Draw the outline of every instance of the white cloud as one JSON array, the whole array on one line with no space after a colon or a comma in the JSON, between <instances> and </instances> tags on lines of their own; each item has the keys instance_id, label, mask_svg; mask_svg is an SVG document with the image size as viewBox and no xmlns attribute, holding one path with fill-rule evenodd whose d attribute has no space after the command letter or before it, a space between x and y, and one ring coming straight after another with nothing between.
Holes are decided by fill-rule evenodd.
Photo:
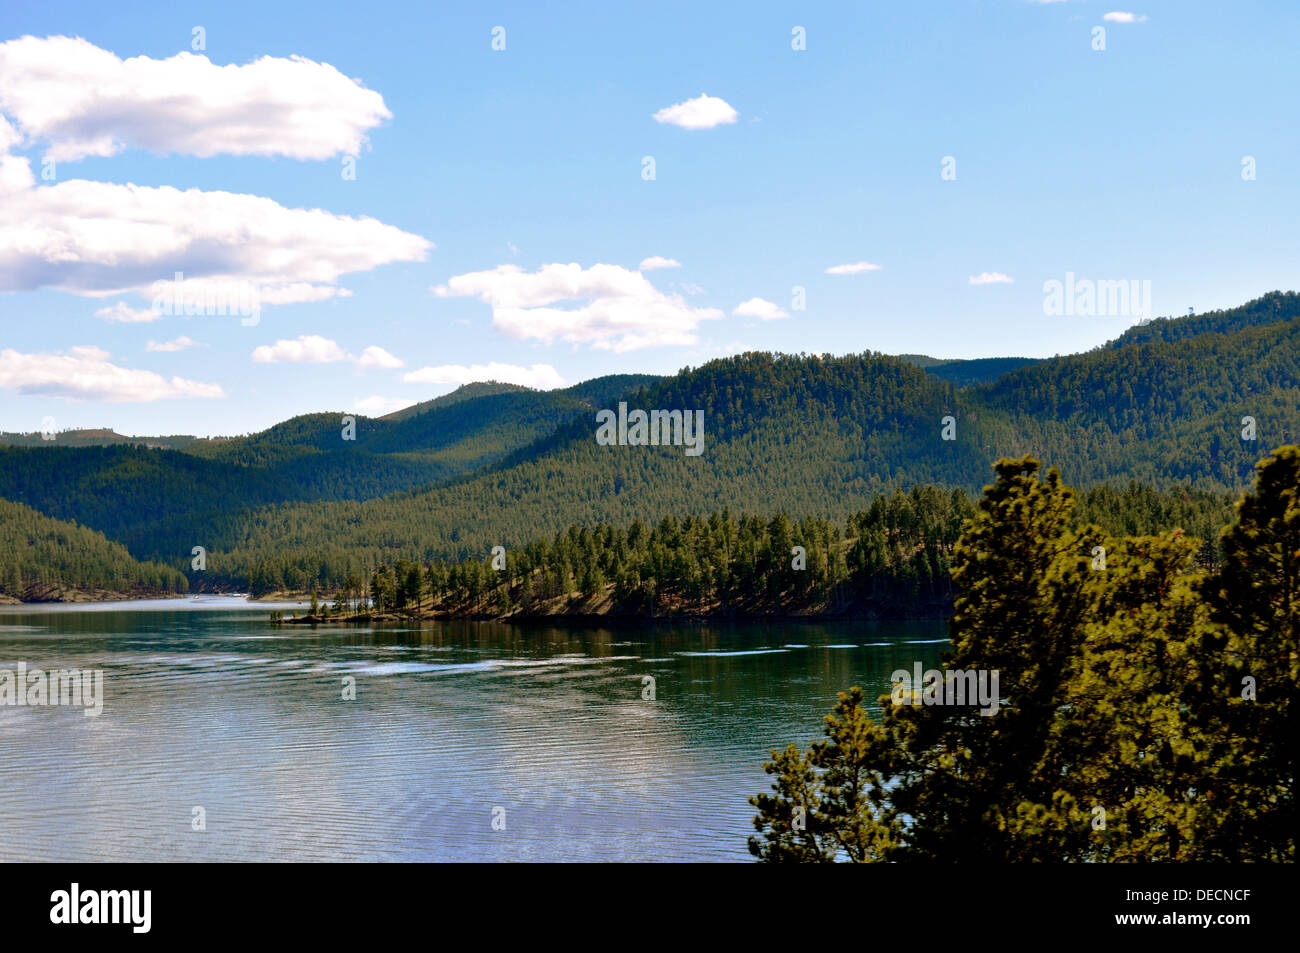
<instances>
[{"instance_id":1,"label":"white cloud","mask_svg":"<svg viewBox=\"0 0 1300 953\"><path fill-rule=\"evenodd\" d=\"M0 153L8 152L11 148L21 143L23 138L20 132L6 119L0 115Z\"/></svg>"},{"instance_id":2,"label":"white cloud","mask_svg":"<svg viewBox=\"0 0 1300 953\"><path fill-rule=\"evenodd\" d=\"M259 302L264 305L278 305L315 302L337 298L352 297L353 292L346 288L339 288L328 285L313 285L308 282L295 282L286 284L259 287Z\"/></svg>"},{"instance_id":3,"label":"white cloud","mask_svg":"<svg viewBox=\"0 0 1300 953\"><path fill-rule=\"evenodd\" d=\"M45 158L68 162L90 156L111 156L132 147L160 154L285 156L297 159L324 159L343 154L357 155L366 143L366 132L391 116L381 95L329 65L297 56L286 58L266 56L245 65L215 65L204 55L184 51L161 61L142 55L124 59L81 38L26 36L0 44L0 109L14 119L27 137L50 143Z\"/></svg>"},{"instance_id":4,"label":"white cloud","mask_svg":"<svg viewBox=\"0 0 1300 953\"><path fill-rule=\"evenodd\" d=\"M657 256L651 256L642 260L639 266L638 270L643 272L651 270L681 267L680 262L674 259Z\"/></svg>"},{"instance_id":5,"label":"white cloud","mask_svg":"<svg viewBox=\"0 0 1300 953\"><path fill-rule=\"evenodd\" d=\"M345 273L368 271L390 262L423 260L432 243L371 218L340 216L318 209L287 209L270 199L252 195L70 180L42 188L23 188L5 195L0 204L0 292L51 287L82 296L100 297L133 291L153 299L155 283L171 282L176 271L184 274L186 282L250 283L258 287L263 305L317 300L350 293L334 286ZM103 316L113 320L145 320L137 310L135 318Z\"/></svg>"},{"instance_id":6,"label":"white cloud","mask_svg":"<svg viewBox=\"0 0 1300 953\"><path fill-rule=\"evenodd\" d=\"M732 315L741 316L756 317L762 320L773 320L788 317L788 314L774 303L761 298L755 297L741 303L732 311Z\"/></svg>"},{"instance_id":7,"label":"white cloud","mask_svg":"<svg viewBox=\"0 0 1300 953\"><path fill-rule=\"evenodd\" d=\"M476 297L493 307L493 325L511 337L553 343L556 339L620 353L646 347L694 345L700 321L723 317L718 309L689 307L680 295L668 295L653 287L643 274L616 265L596 264L584 270L578 263L543 265L537 272L529 273L514 265L501 265L492 270L458 275L431 290L437 297ZM580 302L572 308L549 307L560 302Z\"/></svg>"},{"instance_id":8,"label":"white cloud","mask_svg":"<svg viewBox=\"0 0 1300 953\"><path fill-rule=\"evenodd\" d=\"M357 361L358 366L365 368L376 368L389 369L403 367L406 363L379 346L368 346Z\"/></svg>"},{"instance_id":9,"label":"white cloud","mask_svg":"<svg viewBox=\"0 0 1300 953\"><path fill-rule=\"evenodd\" d=\"M405 366L405 362L381 347L372 345L364 349L359 358L343 351L336 341L317 335L303 335L293 340L283 339L277 340L274 345L261 345L252 351L252 360L257 363L336 363L342 361L353 361L358 368L376 369L393 369Z\"/></svg>"},{"instance_id":10,"label":"white cloud","mask_svg":"<svg viewBox=\"0 0 1300 953\"><path fill-rule=\"evenodd\" d=\"M366 398L356 398L353 402L353 409L358 412L373 417L383 416L414 405L417 401L407 398L374 395Z\"/></svg>"},{"instance_id":11,"label":"white cloud","mask_svg":"<svg viewBox=\"0 0 1300 953\"><path fill-rule=\"evenodd\" d=\"M26 354L10 349L0 350L0 388L14 389L22 394L61 397L72 400L96 400L112 402L147 402L162 399L185 398L217 398L225 396L220 386L173 377L169 379L150 371L123 368L108 362L109 354L98 347L84 346L69 349L68 353L42 353Z\"/></svg>"},{"instance_id":12,"label":"white cloud","mask_svg":"<svg viewBox=\"0 0 1300 953\"><path fill-rule=\"evenodd\" d=\"M850 275L873 271L881 270L882 266L865 261L860 261L855 263L838 265L827 268L824 272L829 275Z\"/></svg>"},{"instance_id":13,"label":"white cloud","mask_svg":"<svg viewBox=\"0 0 1300 953\"><path fill-rule=\"evenodd\" d=\"M177 352L192 347L200 347L207 346L197 342L186 336L181 336L173 340L160 343L150 340L146 346L146 350L152 352Z\"/></svg>"},{"instance_id":14,"label":"white cloud","mask_svg":"<svg viewBox=\"0 0 1300 953\"><path fill-rule=\"evenodd\" d=\"M452 384L457 385L488 381L517 384L538 389L551 389L564 386L565 382L553 366L546 364L534 364L529 367L492 362L485 364L428 366L404 375L403 380L408 383Z\"/></svg>"},{"instance_id":15,"label":"white cloud","mask_svg":"<svg viewBox=\"0 0 1300 953\"><path fill-rule=\"evenodd\" d=\"M699 97L661 109L652 116L657 122L669 124L692 130L713 128L721 124L730 124L735 122L738 116L737 111L725 101L702 93Z\"/></svg>"},{"instance_id":16,"label":"white cloud","mask_svg":"<svg viewBox=\"0 0 1300 953\"><path fill-rule=\"evenodd\" d=\"M423 260L433 245L425 239L367 217L337 216L321 209L290 209L255 195L67 179L37 188L29 158L8 153L24 141L46 141L50 158L65 160L88 155L109 155L131 146L197 155L248 154L319 158L357 150L364 143L364 130L388 115L380 97L329 67L299 58L264 58L247 66L214 67L205 57L185 53L164 61L138 57L125 61L80 39L23 37L0 45L0 109L15 121L0 118L0 292L53 288L92 298L134 292L152 300L154 285L183 272L187 282L245 283L257 287L262 305L322 300L351 293L337 286L340 277L394 262ZM108 321L142 322L156 317L122 302L97 314Z\"/></svg>"},{"instance_id":17,"label":"white cloud","mask_svg":"<svg viewBox=\"0 0 1300 953\"><path fill-rule=\"evenodd\" d=\"M1117 11L1113 11L1104 14L1103 19L1104 21L1124 24L1128 24L1145 22L1147 19L1147 15L1138 15L1131 12Z\"/></svg>"},{"instance_id":18,"label":"white cloud","mask_svg":"<svg viewBox=\"0 0 1300 953\"><path fill-rule=\"evenodd\" d=\"M975 276L969 276L969 284L974 285L980 285L1006 283L1013 283L1014 279L1005 274L997 272L985 272Z\"/></svg>"},{"instance_id":19,"label":"white cloud","mask_svg":"<svg viewBox=\"0 0 1300 953\"><path fill-rule=\"evenodd\" d=\"M22 157L7 155L0 151L0 203L8 194L31 188L34 184L35 179L30 167L29 160Z\"/></svg>"},{"instance_id":20,"label":"white cloud","mask_svg":"<svg viewBox=\"0 0 1300 953\"><path fill-rule=\"evenodd\" d=\"M27 159L6 154L15 146L21 144L23 138L20 132L9 123L4 117L0 115L0 196L13 192L33 187L35 179Z\"/></svg>"},{"instance_id":21,"label":"white cloud","mask_svg":"<svg viewBox=\"0 0 1300 953\"><path fill-rule=\"evenodd\" d=\"M687 282L679 285L682 291L691 296L696 296L705 293L705 289L695 283Z\"/></svg>"},{"instance_id":22,"label":"white cloud","mask_svg":"<svg viewBox=\"0 0 1300 953\"><path fill-rule=\"evenodd\" d=\"M273 345L261 345L252 352L252 361L260 363L329 363L343 360L347 357L335 342L318 335L303 335L294 340L280 339Z\"/></svg>"},{"instance_id":23,"label":"white cloud","mask_svg":"<svg viewBox=\"0 0 1300 953\"><path fill-rule=\"evenodd\" d=\"M94 313L94 317L110 321L124 323L146 323L158 320L162 317L161 313L152 309L133 309L123 301L118 301L113 305L98 309Z\"/></svg>"}]
</instances>

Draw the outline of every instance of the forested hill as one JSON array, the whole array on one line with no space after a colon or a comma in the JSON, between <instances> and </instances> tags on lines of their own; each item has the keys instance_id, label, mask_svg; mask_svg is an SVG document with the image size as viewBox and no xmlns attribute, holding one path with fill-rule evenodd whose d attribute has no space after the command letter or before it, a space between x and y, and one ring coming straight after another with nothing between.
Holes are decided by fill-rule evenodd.
<instances>
[{"instance_id":1,"label":"forested hill","mask_svg":"<svg viewBox=\"0 0 1300 953\"><path fill-rule=\"evenodd\" d=\"M1300 293L1274 291L1238 307L1175 318L1161 318L1130 328L1106 346L1111 349L1158 341L1173 342L1208 333L1233 333L1255 326L1293 321L1300 316Z\"/></svg>"},{"instance_id":2,"label":"forested hill","mask_svg":"<svg viewBox=\"0 0 1300 953\"><path fill-rule=\"evenodd\" d=\"M980 384L991 383L1010 371L1025 366L1038 363L1038 359L1019 357L1001 357L953 360L943 360L921 355L900 355L900 359L924 369L929 373L958 387L965 387Z\"/></svg>"},{"instance_id":3,"label":"forested hill","mask_svg":"<svg viewBox=\"0 0 1300 953\"><path fill-rule=\"evenodd\" d=\"M521 385L491 381L465 384L446 394L399 410L383 416L379 419L389 421L398 421L422 414L430 410L478 397L507 393L525 392L531 389Z\"/></svg>"},{"instance_id":4,"label":"forested hill","mask_svg":"<svg viewBox=\"0 0 1300 953\"><path fill-rule=\"evenodd\" d=\"M675 446L599 446L592 421L576 421L479 475L421 492L360 503L304 504L260 512L258 533L239 535L241 526L222 527L213 540L221 555L211 565L259 589L314 578L339 579L342 574L397 559L480 556L497 544L510 549L569 526L706 513L728 507L742 511L844 519L886 490L926 483L977 490L986 480L990 460L1032 451L1056 436L1052 429L1027 417L1023 430L979 402L980 394L960 391L911 365L883 355L824 358L748 354L690 369L636 395L633 407L703 410L705 422L705 453L694 458ZM1117 467L1142 458L1143 445L1137 441L1114 447L1103 465ZM1249 464L1268 449L1258 442L1237 451ZM943 420L954 417L955 439L945 441ZM1070 434L1063 432L1058 451L1070 447Z\"/></svg>"},{"instance_id":5,"label":"forested hill","mask_svg":"<svg viewBox=\"0 0 1300 953\"><path fill-rule=\"evenodd\" d=\"M648 375L610 375L550 393L514 387L461 388L458 399L430 402L423 413L401 418L375 419L338 412L298 416L252 436L195 442L180 453L112 441L108 446L64 445L59 434L49 443L36 438L29 446L0 447L0 497L22 502L59 519L74 519L128 545L133 552L170 560L179 539L205 533L214 518L239 518L259 507L288 502L331 500L365 500L450 480L501 458L579 416L588 417L595 407L655 378Z\"/></svg>"},{"instance_id":6,"label":"forested hill","mask_svg":"<svg viewBox=\"0 0 1300 953\"><path fill-rule=\"evenodd\" d=\"M189 449L205 440L191 435L155 436L125 436L106 428L94 429L74 429L48 433L34 432L0 432L0 446L46 447L55 444L66 447L94 447L128 445L151 448L174 449Z\"/></svg>"},{"instance_id":7,"label":"forested hill","mask_svg":"<svg viewBox=\"0 0 1300 953\"><path fill-rule=\"evenodd\" d=\"M127 593L137 591L144 593L186 592L187 578L175 567L137 562L122 545L109 541L100 533L82 526L53 519L20 504L0 499L0 593L10 599L29 601L66 597L70 591Z\"/></svg>"},{"instance_id":8,"label":"forested hill","mask_svg":"<svg viewBox=\"0 0 1300 953\"><path fill-rule=\"evenodd\" d=\"M871 353L838 357L752 353L713 361L669 377L611 376L549 393L496 384L472 387L383 419L355 418L355 440L344 440L343 414L307 414L250 437L204 442L188 451L46 446L0 449L0 495L94 528L128 545L134 555L186 568L192 545L209 548L209 582L330 580L400 558L475 557L494 545L514 546L568 527L732 510L842 520L881 493L927 484L976 492L987 482L992 460L1033 453L1080 487L1137 479L1158 489L1190 484L1204 491L1235 492L1249 484L1253 462L1300 431L1300 330L1296 294L1273 293L1238 309L1147 324L1089 352L1046 360L945 361ZM596 443L594 410L615 408L621 398L633 408L703 412L703 451L696 457L680 446L604 446Z\"/></svg>"},{"instance_id":9,"label":"forested hill","mask_svg":"<svg viewBox=\"0 0 1300 953\"><path fill-rule=\"evenodd\" d=\"M992 383L966 392L972 413L992 415L1079 484L1129 477L1157 484L1193 481L1208 487L1238 489L1248 485L1261 450L1293 441L1300 428L1300 322L1293 311L1297 296L1268 296L1279 308L1252 303L1237 312L1243 326L1233 331L1229 312L1178 320L1211 328L1192 337L1172 330L1154 339L1133 338L1127 345L1062 357L1012 371ZM1255 440L1243 439L1243 433L1254 432Z\"/></svg>"}]
</instances>

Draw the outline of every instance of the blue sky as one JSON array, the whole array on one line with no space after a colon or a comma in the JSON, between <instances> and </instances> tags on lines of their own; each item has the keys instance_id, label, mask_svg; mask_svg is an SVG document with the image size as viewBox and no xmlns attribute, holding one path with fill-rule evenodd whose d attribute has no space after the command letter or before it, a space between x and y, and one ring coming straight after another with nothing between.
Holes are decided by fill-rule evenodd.
<instances>
[{"instance_id":1,"label":"blue sky","mask_svg":"<svg viewBox=\"0 0 1300 953\"><path fill-rule=\"evenodd\" d=\"M1231 306L1297 281L1300 136L1295 102L1300 6L1278 3L993 0L918 4L590 4L499 4L456 12L425 4L211 4L178 9L19 1L0 13L0 157L10 158L0 184L0 430L110 426L124 433L242 434L309 410L383 411L445 392L483 372L551 386L615 372L667 373L739 350L1052 356L1102 344L1138 319L1133 313L1055 316L1044 313L1044 282L1066 278L1149 281L1154 315ZM150 315L150 284L175 274L255 285L271 298L252 327L231 316ZM706 95L704 118L730 117L710 128L682 128L660 111ZM838 276L827 268L864 262L876 267ZM806 50L792 50L793 27L805 28ZM638 270L655 255L679 266ZM505 50L492 49L495 26L505 27ZM342 175L347 154L356 153L354 180ZM205 50L193 51L193 27L202 26ZM941 177L945 156L955 159L955 179Z\"/></svg>"}]
</instances>

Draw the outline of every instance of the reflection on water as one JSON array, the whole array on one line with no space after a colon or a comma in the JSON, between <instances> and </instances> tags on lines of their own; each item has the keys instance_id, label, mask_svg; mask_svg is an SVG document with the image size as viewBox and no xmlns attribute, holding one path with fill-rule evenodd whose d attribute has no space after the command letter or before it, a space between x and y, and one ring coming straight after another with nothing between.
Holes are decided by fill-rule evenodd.
<instances>
[{"instance_id":1,"label":"reflection on water","mask_svg":"<svg viewBox=\"0 0 1300 953\"><path fill-rule=\"evenodd\" d=\"M761 764L771 748L813 740L838 691L861 683L871 698L887 690L891 671L936 663L945 641L943 623L704 626L603 629L452 623L356 628L278 628L266 623L267 606L250 612L233 603L208 611L157 605L32 612L30 606L0 609L0 669L32 666L104 670L104 714L86 718L80 708L0 707L0 860L745 860L753 810L745 799L769 786ZM190 830L195 806L206 811L206 832ZM642 700L645 675L654 677L655 700ZM505 808L505 830L493 830L493 808ZM355 700L342 699L347 680L355 680Z\"/></svg>"}]
</instances>

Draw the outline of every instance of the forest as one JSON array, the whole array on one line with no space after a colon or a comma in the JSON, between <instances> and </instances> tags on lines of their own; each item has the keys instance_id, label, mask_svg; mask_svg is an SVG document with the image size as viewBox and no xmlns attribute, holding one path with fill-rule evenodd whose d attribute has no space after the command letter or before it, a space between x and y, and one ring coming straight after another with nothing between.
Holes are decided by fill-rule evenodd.
<instances>
[{"instance_id":1,"label":"forest","mask_svg":"<svg viewBox=\"0 0 1300 953\"><path fill-rule=\"evenodd\" d=\"M1300 448L1290 444L1259 463L1254 489L1240 499L1213 566L1201 565L1198 545L1181 531L1115 536L1080 520L1078 495L1031 457L1002 461L950 559L956 593L943 672L998 673L998 706L987 717L970 704L897 679L889 692L873 700L858 686L848 687L823 723L823 739L771 752L771 793L756 794L751 853L763 862L1294 862L1297 825L1294 784L1300 668Z\"/></svg>"},{"instance_id":2,"label":"forest","mask_svg":"<svg viewBox=\"0 0 1300 953\"><path fill-rule=\"evenodd\" d=\"M869 507L838 523L815 517L738 515L725 509L705 516L666 517L651 526L638 519L627 525L570 526L553 537L532 539L525 545L459 561L434 560L427 563L403 559L345 576L341 587L311 586L326 600L302 620L359 620L429 616L513 618L598 615L651 620L772 616L883 619L948 617L953 605L952 558L965 526L978 510L965 491L925 486L878 496ZM1082 524L1095 524L1111 535L1184 531L1193 544L1192 561L1209 570L1222 561L1217 536L1233 515L1231 496L1189 492L1163 493L1132 483L1125 488L1099 487L1080 495L1075 515ZM255 577L254 593L279 591L288 584L284 577Z\"/></svg>"},{"instance_id":3,"label":"forest","mask_svg":"<svg viewBox=\"0 0 1300 953\"><path fill-rule=\"evenodd\" d=\"M706 523L717 513L835 525L842 546L854 534L849 522L882 497L923 487L979 495L993 460L1030 453L1052 462L1072 484L1091 491L1110 486L1109 519L1129 521L1136 531L1155 532L1161 513L1133 511L1123 494L1159 493L1162 502L1237 495L1249 485L1255 464L1268 447L1292 442L1300 422L1300 295L1275 291L1235 309L1145 323L1088 352L1042 360L1011 358L956 360L869 352L843 356L745 353L665 376L612 375L551 392L491 383L473 385L383 418L355 417L350 440L341 413L306 414L251 436L194 440L172 448L107 440L104 446L35 441L0 447L0 497L100 532L141 560L163 563L187 574L191 588L210 591L335 591L350 577L367 579L381 565L473 562L501 545L513 559L535 542L575 531L628 533L635 520L655 528L665 519ZM623 401L640 408L686 408L703 411L707 436L704 456L688 457L670 447L600 447L594 439L594 413ZM1183 528L1212 544L1217 523L1204 512ZM198 544L209 552L206 571L190 569L190 552ZM686 584L697 604L709 596L693 582ZM600 569L611 586L620 573L606 564Z\"/></svg>"},{"instance_id":4,"label":"forest","mask_svg":"<svg viewBox=\"0 0 1300 953\"><path fill-rule=\"evenodd\" d=\"M58 598L70 591L152 595L187 592L188 582L183 573L171 566L137 562L122 545L109 541L101 533L76 524L53 519L21 504L0 500L0 593L15 601L40 601Z\"/></svg>"}]
</instances>

